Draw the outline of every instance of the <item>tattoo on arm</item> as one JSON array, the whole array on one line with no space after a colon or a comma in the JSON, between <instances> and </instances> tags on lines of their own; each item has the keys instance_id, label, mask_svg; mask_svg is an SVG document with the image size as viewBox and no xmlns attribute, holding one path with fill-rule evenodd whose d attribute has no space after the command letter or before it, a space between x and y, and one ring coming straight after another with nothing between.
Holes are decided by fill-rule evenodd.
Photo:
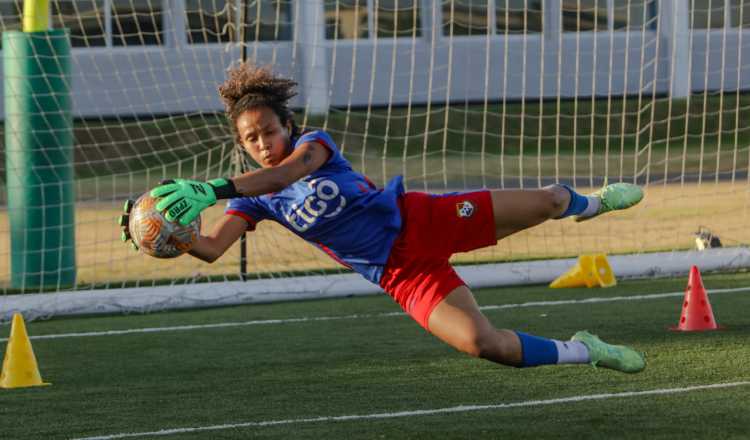
<instances>
[{"instance_id":1,"label":"tattoo on arm","mask_svg":"<svg viewBox=\"0 0 750 440\"><path fill-rule=\"evenodd\" d=\"M312 161L313 157L311 152L310 151L306 151L304 154L303 159L303 163L307 165L308 164Z\"/></svg>"}]
</instances>

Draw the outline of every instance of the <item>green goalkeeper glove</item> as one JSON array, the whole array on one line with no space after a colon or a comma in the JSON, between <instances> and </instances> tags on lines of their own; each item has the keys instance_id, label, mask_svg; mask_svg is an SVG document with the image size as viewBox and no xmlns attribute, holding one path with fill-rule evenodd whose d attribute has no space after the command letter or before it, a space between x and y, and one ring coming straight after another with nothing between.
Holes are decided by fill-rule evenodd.
<instances>
[{"instance_id":1,"label":"green goalkeeper glove","mask_svg":"<svg viewBox=\"0 0 750 440\"><path fill-rule=\"evenodd\" d=\"M149 194L153 197L163 198L156 204L156 209L160 211L166 210L166 219L170 221L178 221L183 225L187 225L200 215L200 212L216 203L217 199L231 198L241 196L237 192L233 182L228 179L220 178L205 182L182 179L170 179L162 181L160 186L153 189Z\"/></svg>"}]
</instances>

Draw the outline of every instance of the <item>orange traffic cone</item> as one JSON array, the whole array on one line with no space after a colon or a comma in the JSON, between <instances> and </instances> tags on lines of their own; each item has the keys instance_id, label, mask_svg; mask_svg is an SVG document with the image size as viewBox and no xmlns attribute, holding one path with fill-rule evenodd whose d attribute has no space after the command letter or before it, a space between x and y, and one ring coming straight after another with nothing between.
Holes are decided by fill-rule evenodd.
<instances>
[{"instance_id":1,"label":"orange traffic cone","mask_svg":"<svg viewBox=\"0 0 750 440\"><path fill-rule=\"evenodd\" d=\"M690 270L688 284L685 293L680 321L678 327L671 327L672 330L681 331L697 331L716 330L720 328L716 323L708 297L703 285L700 273L697 267L693 265Z\"/></svg>"},{"instance_id":2,"label":"orange traffic cone","mask_svg":"<svg viewBox=\"0 0 750 440\"><path fill-rule=\"evenodd\" d=\"M17 312L13 317L10 335L7 346L2 368L0 375L0 388L16 388L47 385L50 384L42 382L37 363L25 326L22 316Z\"/></svg>"}]
</instances>

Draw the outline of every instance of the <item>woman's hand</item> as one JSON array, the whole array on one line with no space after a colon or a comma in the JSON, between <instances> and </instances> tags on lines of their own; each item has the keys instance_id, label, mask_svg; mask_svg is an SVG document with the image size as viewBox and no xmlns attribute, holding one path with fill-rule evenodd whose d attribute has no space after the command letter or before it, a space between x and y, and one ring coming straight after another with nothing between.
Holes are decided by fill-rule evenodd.
<instances>
[{"instance_id":1,"label":"woman's hand","mask_svg":"<svg viewBox=\"0 0 750 440\"><path fill-rule=\"evenodd\" d=\"M215 204L218 199L229 198L238 196L232 180L220 178L205 182L183 179L174 179L162 180L161 185L149 191L152 197L163 198L156 204L156 209L160 211L166 211L165 216L168 221L178 221L183 225L187 225L200 215L203 210Z\"/></svg>"},{"instance_id":2,"label":"woman's hand","mask_svg":"<svg viewBox=\"0 0 750 440\"><path fill-rule=\"evenodd\" d=\"M139 248L137 244L133 241L129 231L129 222L130 214L133 208L135 201L131 199L127 199L123 207L123 214L118 217L118 224L121 229L121 240L127 243L129 240L131 246L134 250L138 250Z\"/></svg>"}]
</instances>

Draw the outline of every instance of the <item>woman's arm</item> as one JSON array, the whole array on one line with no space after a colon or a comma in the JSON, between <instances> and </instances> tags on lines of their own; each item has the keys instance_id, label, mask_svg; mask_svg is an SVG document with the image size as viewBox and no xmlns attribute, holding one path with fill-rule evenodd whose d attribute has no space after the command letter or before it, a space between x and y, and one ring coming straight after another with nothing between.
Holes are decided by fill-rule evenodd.
<instances>
[{"instance_id":1,"label":"woman's arm","mask_svg":"<svg viewBox=\"0 0 750 440\"><path fill-rule=\"evenodd\" d=\"M224 215L213 227L211 231L208 235L201 235L190 250L189 254L204 261L211 263L218 259L233 243L239 239L246 230L248 225L247 221L238 216L230 215Z\"/></svg>"},{"instance_id":2,"label":"woman's arm","mask_svg":"<svg viewBox=\"0 0 750 440\"><path fill-rule=\"evenodd\" d=\"M204 182L182 179L172 179L162 182L162 185L150 191L150 196L162 198L155 207L161 211L166 210L165 217L170 221L178 221L183 225L187 225L197 217L201 211L215 204L217 200L245 196L257 196L280 191L296 181L316 171L328 160L332 153L328 148L316 142L307 142L297 148L277 166L249 172L228 180L222 178Z\"/></svg>"},{"instance_id":3,"label":"woman's arm","mask_svg":"<svg viewBox=\"0 0 750 440\"><path fill-rule=\"evenodd\" d=\"M296 181L318 170L330 157L332 153L328 148L316 142L307 142L297 148L277 166L252 171L232 178L236 191L244 196L257 196L280 191Z\"/></svg>"}]
</instances>

